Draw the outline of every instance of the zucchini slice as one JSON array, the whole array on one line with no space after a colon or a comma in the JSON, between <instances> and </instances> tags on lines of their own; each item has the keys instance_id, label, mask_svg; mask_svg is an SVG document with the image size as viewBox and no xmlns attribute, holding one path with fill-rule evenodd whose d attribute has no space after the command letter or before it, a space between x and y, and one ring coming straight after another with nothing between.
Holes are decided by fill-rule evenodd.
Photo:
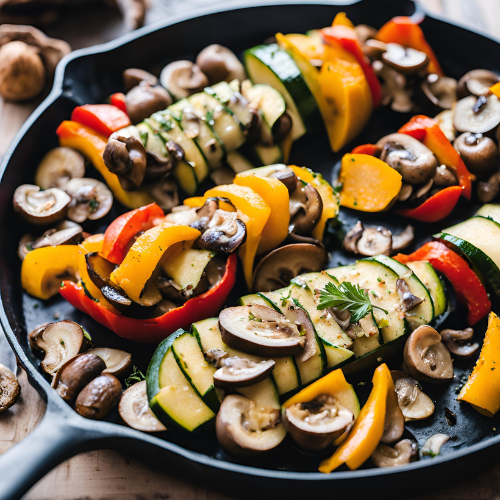
<instances>
[{"instance_id":1,"label":"zucchini slice","mask_svg":"<svg viewBox=\"0 0 500 500\"><path fill-rule=\"evenodd\" d=\"M236 392L255 402L255 403L258 408L266 408L281 409L280 401L276 387L271 377L269 377L256 384L251 386L238 388Z\"/></svg>"},{"instance_id":2,"label":"zucchini slice","mask_svg":"<svg viewBox=\"0 0 500 500\"><path fill-rule=\"evenodd\" d=\"M169 157L165 144L159 134L155 133L155 130L146 122L142 122L137 125L137 129L147 152L152 154L158 158L167 161Z\"/></svg>"},{"instance_id":3,"label":"zucchini slice","mask_svg":"<svg viewBox=\"0 0 500 500\"><path fill-rule=\"evenodd\" d=\"M198 188L198 180L193 166L185 161L180 161L175 163L172 171L173 175L179 184L181 188L186 194L190 196L194 196Z\"/></svg>"},{"instance_id":4,"label":"zucchini slice","mask_svg":"<svg viewBox=\"0 0 500 500\"><path fill-rule=\"evenodd\" d=\"M226 160L227 164L231 167L235 174L239 174L240 173L254 168L254 165L243 155L237 151L233 151L227 155Z\"/></svg>"},{"instance_id":5,"label":"zucchini slice","mask_svg":"<svg viewBox=\"0 0 500 500\"><path fill-rule=\"evenodd\" d=\"M492 219L498 223L500 223L500 204L485 204L478 210L476 214L477 216L481 216Z\"/></svg>"},{"instance_id":6,"label":"zucchini slice","mask_svg":"<svg viewBox=\"0 0 500 500\"><path fill-rule=\"evenodd\" d=\"M246 98L245 100L238 90L233 89L229 83L223 81L205 89L205 92L217 98L223 106L227 108L237 119L243 129L247 127L251 122L253 118L253 114L247 106Z\"/></svg>"}]
</instances>

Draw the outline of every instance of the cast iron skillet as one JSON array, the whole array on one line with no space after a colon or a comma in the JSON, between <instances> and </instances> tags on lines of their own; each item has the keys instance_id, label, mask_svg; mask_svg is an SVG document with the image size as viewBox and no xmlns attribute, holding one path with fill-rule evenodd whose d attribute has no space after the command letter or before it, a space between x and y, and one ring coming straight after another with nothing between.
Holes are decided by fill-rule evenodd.
<instances>
[{"instance_id":1,"label":"cast iron skillet","mask_svg":"<svg viewBox=\"0 0 500 500\"><path fill-rule=\"evenodd\" d=\"M318 458L302 454L287 440L270 456L254 462L236 462L221 451L212 432L190 437L169 433L156 437L119 425L118 414L111 415L110 422L96 422L80 417L56 395L39 369L39 360L31 353L26 334L41 323L54 321L54 316L77 321L90 331L97 345L121 348L133 353L134 362L144 371L155 347L130 343L109 332L59 298L43 303L22 293L19 279L20 263L16 255L18 238L30 229L12 212L11 203L14 190L20 183L31 183L39 160L48 149L57 145L56 128L62 120L68 119L75 105L102 101L121 87L121 72L129 66L157 70L170 60L187 57L191 58L208 43L221 43L238 52L259 43L278 31L301 32L327 25L338 11L344 10L355 23L363 22L378 27L395 15L411 15L415 6L408 0L309 3L289 1L285 4L262 0L230 8L199 12L193 17L177 17L155 27L148 27L105 45L74 52L59 65L53 90L22 128L4 158L0 170L0 320L9 341L34 386L47 403L47 411L41 422L29 436L0 458L0 499L18 498L46 473L64 460L82 451L101 448L113 448L177 474L182 474L205 487L221 489L241 497L256 493L263 497L274 491L293 493L371 490L400 497L435 480L441 485L446 478L454 479L461 470L484 466L484 460L500 448L500 439L492 428L500 428L500 420L482 417L467 405L460 405L455 401L458 379L472 368L474 360L455 364L456 379L446 387L426 388L426 392L437 400L435 416L421 423L410 423L407 427L421 445L429 435L443 431L454 438L444 447L441 456L393 469L375 469L368 466L353 472L342 469L329 475L317 473ZM428 16L421 26L448 74L457 78L472 68L500 69L493 65L499 50L498 42ZM329 180L343 152L333 156L323 132L294 144L291 162L321 171ZM398 129L409 117L386 109L377 111L357 143L374 142L383 135ZM335 245L343 230L353 225L359 214L342 211L339 225L331 235L332 265L352 261L352 257L337 251ZM364 403L370 388L372 369L349 376ZM417 225L418 244L428 240L435 231L451 224L452 220L433 225ZM361 217L366 221L401 229L406 222L393 215L383 217ZM107 219L86 227L89 232L100 232L122 209L116 206ZM461 314L453 312L446 321L449 326L460 327L464 325ZM473 212L463 205L453 219L462 220ZM444 419L445 405L456 415L456 423ZM241 286L232 293L230 304L245 291ZM390 366L397 369L400 361L397 357ZM484 323L476 331L484 333Z\"/></svg>"}]
</instances>

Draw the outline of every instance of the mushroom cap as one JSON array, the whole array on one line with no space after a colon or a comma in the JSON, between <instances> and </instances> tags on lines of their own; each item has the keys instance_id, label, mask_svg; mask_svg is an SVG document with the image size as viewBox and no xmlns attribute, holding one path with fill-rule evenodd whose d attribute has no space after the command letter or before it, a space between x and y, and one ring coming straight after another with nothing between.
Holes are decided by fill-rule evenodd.
<instances>
[{"instance_id":1,"label":"mushroom cap","mask_svg":"<svg viewBox=\"0 0 500 500\"><path fill-rule=\"evenodd\" d=\"M175 180L167 175L164 178L156 182L155 185L151 191L151 194L156 202L165 212L169 212L174 207L179 205L179 199L178 186Z\"/></svg>"},{"instance_id":2,"label":"mushroom cap","mask_svg":"<svg viewBox=\"0 0 500 500\"><path fill-rule=\"evenodd\" d=\"M392 234L390 230L381 226L369 227L364 229L362 234L357 243L357 253L367 256L373 256L382 254L385 255L389 255L392 247Z\"/></svg>"},{"instance_id":3,"label":"mushroom cap","mask_svg":"<svg viewBox=\"0 0 500 500\"><path fill-rule=\"evenodd\" d=\"M64 187L65 192L73 197L73 201L69 207L67 215L69 219L77 223L84 222L87 218L90 220L96 220L105 216L111 209L113 202L113 195L106 185L102 182L92 178L74 178L67 182Z\"/></svg>"},{"instance_id":4,"label":"mushroom cap","mask_svg":"<svg viewBox=\"0 0 500 500\"><path fill-rule=\"evenodd\" d=\"M267 408L257 408L254 402L242 396L236 395L229 395L223 400L216 419L216 434L220 445L227 454L237 457L249 455L270 450L278 446L286 436L286 431L284 427L279 421L279 410Z\"/></svg>"},{"instance_id":5,"label":"mushroom cap","mask_svg":"<svg viewBox=\"0 0 500 500\"><path fill-rule=\"evenodd\" d=\"M208 78L210 85L223 81L230 82L236 79L241 82L246 79L246 74L242 64L234 53L226 47L216 44L212 44L203 49L198 55L196 59L196 64Z\"/></svg>"},{"instance_id":6,"label":"mushroom cap","mask_svg":"<svg viewBox=\"0 0 500 500\"><path fill-rule=\"evenodd\" d=\"M486 181L478 181L476 190L479 200L483 203L488 203L494 200L497 196L500 191L500 180L498 172L494 172Z\"/></svg>"},{"instance_id":7,"label":"mushroom cap","mask_svg":"<svg viewBox=\"0 0 500 500\"><path fill-rule=\"evenodd\" d=\"M416 443L409 439L403 439L392 447L382 444L377 447L371 457L374 464L378 467L388 467L409 464L412 458L412 457L416 455L418 448Z\"/></svg>"},{"instance_id":8,"label":"mushroom cap","mask_svg":"<svg viewBox=\"0 0 500 500\"><path fill-rule=\"evenodd\" d=\"M301 333L304 334L305 339L305 343L303 351L297 355L298 360L303 363L307 361L316 354L317 345L316 338L316 332L309 315L304 309L295 305L289 305L284 313L285 317L294 324L298 326Z\"/></svg>"},{"instance_id":9,"label":"mushroom cap","mask_svg":"<svg viewBox=\"0 0 500 500\"><path fill-rule=\"evenodd\" d=\"M199 67L191 61L185 60L179 60L171 63L164 67L160 75L160 84L167 89L174 98L178 100L201 91L210 84L207 76Z\"/></svg>"},{"instance_id":10,"label":"mushroom cap","mask_svg":"<svg viewBox=\"0 0 500 500\"><path fill-rule=\"evenodd\" d=\"M87 353L96 355L102 359L106 365L103 371L104 374L108 373L113 375L120 379L123 378L129 374L132 368L132 355L122 350L112 348L103 347L99 348L94 348L87 351Z\"/></svg>"},{"instance_id":11,"label":"mushroom cap","mask_svg":"<svg viewBox=\"0 0 500 500\"><path fill-rule=\"evenodd\" d=\"M94 379L84 387L78 395L75 404L75 411L85 418L100 420L106 417L109 412L119 400L122 394L122 387L120 382L114 375L108 374L102 374Z\"/></svg>"},{"instance_id":12,"label":"mushroom cap","mask_svg":"<svg viewBox=\"0 0 500 500\"><path fill-rule=\"evenodd\" d=\"M123 81L125 92L127 92L136 86L140 84L141 81L146 81L149 85L154 86L158 84L158 78L152 74L147 71L137 68L127 68L123 73Z\"/></svg>"},{"instance_id":13,"label":"mushroom cap","mask_svg":"<svg viewBox=\"0 0 500 500\"><path fill-rule=\"evenodd\" d=\"M498 147L492 139L483 135L470 132L465 132L456 138L453 144L454 148L458 151L468 170L479 178L485 178L497 171L499 167L500 159L500 155Z\"/></svg>"},{"instance_id":14,"label":"mushroom cap","mask_svg":"<svg viewBox=\"0 0 500 500\"><path fill-rule=\"evenodd\" d=\"M459 100L456 104L453 124L456 130L460 132L469 132L486 134L493 131L500 124L500 100L494 95L476 97L472 95Z\"/></svg>"},{"instance_id":15,"label":"mushroom cap","mask_svg":"<svg viewBox=\"0 0 500 500\"><path fill-rule=\"evenodd\" d=\"M453 142L456 136L456 131L453 125L454 109L443 110L434 117L440 128L450 142Z\"/></svg>"},{"instance_id":16,"label":"mushroom cap","mask_svg":"<svg viewBox=\"0 0 500 500\"><path fill-rule=\"evenodd\" d=\"M18 187L14 192L13 203L14 209L18 212L29 222L39 225L44 225L56 222L64 218L68 207L71 201L71 197L59 188L52 188L41 191L39 186L25 184Z\"/></svg>"},{"instance_id":17,"label":"mushroom cap","mask_svg":"<svg viewBox=\"0 0 500 500\"><path fill-rule=\"evenodd\" d=\"M308 243L295 243L280 247L272 251L262 258L255 270L254 276L253 289L262 292L272 291L285 286L289 286L290 280L302 273L311 272L317 272L322 270L328 260L328 254L322 247Z\"/></svg>"},{"instance_id":18,"label":"mushroom cap","mask_svg":"<svg viewBox=\"0 0 500 500\"><path fill-rule=\"evenodd\" d=\"M234 251L246 241L247 232L245 223L239 218L237 212L230 212L220 209L216 209L212 214L206 228L197 240L198 246L206 250L230 253ZM204 219L202 214L199 219ZM202 224L206 221L201 220Z\"/></svg>"},{"instance_id":19,"label":"mushroom cap","mask_svg":"<svg viewBox=\"0 0 500 500\"><path fill-rule=\"evenodd\" d=\"M8 368L2 364L0 364L0 413L6 410L15 404L20 394L20 386L14 373Z\"/></svg>"},{"instance_id":20,"label":"mushroom cap","mask_svg":"<svg viewBox=\"0 0 500 500\"><path fill-rule=\"evenodd\" d=\"M471 327L460 330L445 329L440 332L442 340L449 351L456 356L463 359L473 356L479 350L479 344L476 342L472 342L474 331Z\"/></svg>"},{"instance_id":21,"label":"mushroom cap","mask_svg":"<svg viewBox=\"0 0 500 500\"><path fill-rule=\"evenodd\" d=\"M35 183L43 189L55 187L62 188L65 183L73 178L82 178L85 174L85 159L79 152L71 148L65 147L57 147L47 152L38 166L35 176Z\"/></svg>"},{"instance_id":22,"label":"mushroom cap","mask_svg":"<svg viewBox=\"0 0 500 500\"><path fill-rule=\"evenodd\" d=\"M433 414L435 407L432 401L421 389L417 381L404 371L394 370L391 373L394 383L399 406L406 420L418 420L427 418Z\"/></svg>"},{"instance_id":23,"label":"mushroom cap","mask_svg":"<svg viewBox=\"0 0 500 500\"><path fill-rule=\"evenodd\" d=\"M413 241L415 237L414 227L410 225L407 225L404 230L397 234L392 234L392 251L398 251L403 249L410 245Z\"/></svg>"},{"instance_id":24,"label":"mushroom cap","mask_svg":"<svg viewBox=\"0 0 500 500\"><path fill-rule=\"evenodd\" d=\"M124 391L121 397L118 408L120 416L126 424L130 427L143 432L162 432L167 430L161 422L156 417L150 408L147 395L147 382L144 380L134 384Z\"/></svg>"},{"instance_id":25,"label":"mushroom cap","mask_svg":"<svg viewBox=\"0 0 500 500\"><path fill-rule=\"evenodd\" d=\"M386 410L384 424L384 431L380 443L389 444L398 441L403 435L405 427L405 420L398 403L398 398L395 390L390 389L387 394L386 405Z\"/></svg>"},{"instance_id":26,"label":"mushroom cap","mask_svg":"<svg viewBox=\"0 0 500 500\"><path fill-rule=\"evenodd\" d=\"M411 75L417 73L428 65L429 59L426 53L395 43L386 43L386 50L381 56L384 63L400 73L407 75Z\"/></svg>"},{"instance_id":27,"label":"mushroom cap","mask_svg":"<svg viewBox=\"0 0 500 500\"><path fill-rule=\"evenodd\" d=\"M52 230L46 231L42 237L37 240L32 242L32 248L35 249L49 246L70 245L79 243L82 239L83 235L83 231L81 227L77 225L76 227L69 227L65 229L57 230Z\"/></svg>"},{"instance_id":28,"label":"mushroom cap","mask_svg":"<svg viewBox=\"0 0 500 500\"><path fill-rule=\"evenodd\" d=\"M297 187L297 177L294 171L290 168L286 167L283 164L282 168L278 168L269 174L269 177L276 178L282 182L288 189L289 193L293 193Z\"/></svg>"},{"instance_id":29,"label":"mushroom cap","mask_svg":"<svg viewBox=\"0 0 500 500\"><path fill-rule=\"evenodd\" d=\"M438 111L451 109L457 98L457 81L451 77L436 75L438 74L429 74L422 82L420 86L421 92L423 96L422 103L425 107L429 108L430 107Z\"/></svg>"},{"instance_id":30,"label":"mushroom cap","mask_svg":"<svg viewBox=\"0 0 500 500\"><path fill-rule=\"evenodd\" d=\"M342 246L344 250L355 253L358 253L357 245L365 229L361 221L359 219L356 224L347 232L343 240Z\"/></svg>"},{"instance_id":31,"label":"mushroom cap","mask_svg":"<svg viewBox=\"0 0 500 500\"><path fill-rule=\"evenodd\" d=\"M500 77L495 73L489 70L483 69L474 69L464 74L458 82L457 90L458 98L461 99L471 94L477 96L489 94L489 88L500 80Z\"/></svg>"},{"instance_id":32,"label":"mushroom cap","mask_svg":"<svg viewBox=\"0 0 500 500\"><path fill-rule=\"evenodd\" d=\"M228 390L240 387L245 387L256 384L268 377L274 368L275 364L275 360L266 360L259 362L236 356L231 357L224 357L222 362L223 366L214 373L214 385L221 389Z\"/></svg>"},{"instance_id":33,"label":"mushroom cap","mask_svg":"<svg viewBox=\"0 0 500 500\"><path fill-rule=\"evenodd\" d=\"M434 383L444 382L453 379L453 365L450 354L441 340L441 335L433 328L423 324L410 334L406 342L404 350L404 362L409 373L416 379Z\"/></svg>"},{"instance_id":34,"label":"mushroom cap","mask_svg":"<svg viewBox=\"0 0 500 500\"><path fill-rule=\"evenodd\" d=\"M136 86L131 89L126 95L126 109L132 123L135 124L140 122L154 113L164 109L172 103L172 99L169 93L161 85L152 86L146 81L143 80Z\"/></svg>"},{"instance_id":35,"label":"mushroom cap","mask_svg":"<svg viewBox=\"0 0 500 500\"><path fill-rule=\"evenodd\" d=\"M301 235L308 235L316 227L321 217L323 210L323 204L322 199L317 190L310 184L303 186L301 181L297 178L297 188L291 193L289 201L290 215L290 219L289 232Z\"/></svg>"}]
</instances>

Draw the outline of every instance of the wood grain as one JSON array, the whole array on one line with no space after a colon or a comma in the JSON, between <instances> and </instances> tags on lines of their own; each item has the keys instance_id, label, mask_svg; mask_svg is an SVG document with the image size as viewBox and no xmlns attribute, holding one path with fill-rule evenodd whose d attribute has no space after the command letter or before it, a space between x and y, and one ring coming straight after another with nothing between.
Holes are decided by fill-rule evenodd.
<instances>
[{"instance_id":1,"label":"wood grain","mask_svg":"<svg viewBox=\"0 0 500 500\"><path fill-rule=\"evenodd\" d=\"M188 483L166 474L161 473L111 450L102 450L81 454L63 463L44 478L25 496L25 500L149 500L224 500L229 498L212 491ZM67 22L60 23L47 30L49 35L66 38L74 49L109 40L123 33L124 29L117 14L109 8L97 6L82 14L73 10L63 13ZM22 390L18 403L10 410L0 415L0 453L4 452L28 434L40 420L45 410L45 405L34 389L28 384L25 374L21 370L20 375ZM497 35L500 18L500 0L419 0L428 11L441 13L455 21ZM479 475L447 488L439 488L435 484L427 494L410 495L406 494L396 496L410 500L461 500L500 499L500 464L496 464ZM0 97L0 156L4 153L15 134L38 103L30 102L18 105L2 102ZM148 23L167 16L215 3L215 0L153 0L152 8L147 17ZM72 29L71 19L79 21L79 26L90 26L85 31ZM81 19L93 19L89 25ZM283 492L288 496L293 498L292 492Z\"/></svg>"}]
</instances>

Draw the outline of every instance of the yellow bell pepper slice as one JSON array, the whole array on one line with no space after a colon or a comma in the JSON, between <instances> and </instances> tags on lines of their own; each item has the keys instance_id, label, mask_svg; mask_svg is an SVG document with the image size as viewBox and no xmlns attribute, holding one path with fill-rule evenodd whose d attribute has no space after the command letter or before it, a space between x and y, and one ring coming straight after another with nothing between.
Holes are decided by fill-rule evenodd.
<instances>
[{"instance_id":1,"label":"yellow bell pepper slice","mask_svg":"<svg viewBox=\"0 0 500 500\"><path fill-rule=\"evenodd\" d=\"M299 51L304 58L310 61L315 59L319 60L323 60L324 58L325 47L322 41L321 37L310 36L302 34L297 34L293 33L284 35L278 32L276 40L284 42L286 46L289 44Z\"/></svg>"},{"instance_id":2,"label":"yellow bell pepper slice","mask_svg":"<svg viewBox=\"0 0 500 500\"><path fill-rule=\"evenodd\" d=\"M490 87L490 92L500 99L500 82L499 82Z\"/></svg>"},{"instance_id":3,"label":"yellow bell pepper slice","mask_svg":"<svg viewBox=\"0 0 500 500\"><path fill-rule=\"evenodd\" d=\"M86 251L78 245L60 245L40 248L33 250L28 253L23 261L21 271L21 283L23 288L31 295L43 300L47 300L56 295L59 289L61 281L70 277L74 279L79 279L79 268L80 258Z\"/></svg>"},{"instance_id":4,"label":"yellow bell pepper slice","mask_svg":"<svg viewBox=\"0 0 500 500\"><path fill-rule=\"evenodd\" d=\"M249 187L256 193L261 196L270 208L270 214L262 232L260 240L258 245L257 254L264 253L276 248L288 236L289 216L289 193L287 188L281 181L276 178L270 177L260 177L258 174L259 169L252 169L251 171L243 172L237 175L234 180L235 184Z\"/></svg>"},{"instance_id":5,"label":"yellow bell pepper slice","mask_svg":"<svg viewBox=\"0 0 500 500\"><path fill-rule=\"evenodd\" d=\"M352 470L359 468L372 454L378 445L383 434L386 409L386 403L390 390L394 391L394 386L390 372L385 362L376 369L372 380L373 388L366 403L361 410L347 439L337 449L331 457L321 462L319 472L330 473L344 463Z\"/></svg>"},{"instance_id":6,"label":"yellow bell pepper slice","mask_svg":"<svg viewBox=\"0 0 500 500\"><path fill-rule=\"evenodd\" d=\"M500 410L500 318L492 311L489 316L488 325L479 358L467 382L461 390L457 399L459 401L465 401L471 404L477 411L486 416L492 417Z\"/></svg>"},{"instance_id":7,"label":"yellow bell pepper slice","mask_svg":"<svg viewBox=\"0 0 500 500\"><path fill-rule=\"evenodd\" d=\"M332 187L323 177L321 174L313 172L313 171L305 167L300 167L292 165L288 166L293 170L297 177L303 181L313 185L320 195L323 203L323 211L320 219L317 225L312 232L312 236L320 241L322 241L327 222L330 219L336 219L339 212L339 200Z\"/></svg>"},{"instance_id":8,"label":"yellow bell pepper slice","mask_svg":"<svg viewBox=\"0 0 500 500\"><path fill-rule=\"evenodd\" d=\"M206 198L202 196L200 197L194 197L188 198L184 200L183 204L193 208L194 207L200 207L204 205ZM235 207L231 204L223 200L219 200L219 208L225 211L232 212L236 211Z\"/></svg>"},{"instance_id":9,"label":"yellow bell pepper slice","mask_svg":"<svg viewBox=\"0 0 500 500\"><path fill-rule=\"evenodd\" d=\"M126 255L125 258L118 268L111 275L111 280L123 289L130 299L140 303L143 293L144 288L158 266L162 257L168 249L177 243L194 241L201 233L197 230L191 227L164 222L161 224L150 229L139 236Z\"/></svg>"},{"instance_id":10,"label":"yellow bell pepper slice","mask_svg":"<svg viewBox=\"0 0 500 500\"><path fill-rule=\"evenodd\" d=\"M143 187L135 191L126 191L122 188L117 175L109 171L103 160L103 155L107 142L107 138L84 125L71 121L64 121L57 130L60 146L69 147L78 151L88 158L104 179L116 199L125 206L132 209L141 207L154 201L148 193Z\"/></svg>"},{"instance_id":11,"label":"yellow bell pepper slice","mask_svg":"<svg viewBox=\"0 0 500 500\"><path fill-rule=\"evenodd\" d=\"M83 240L80 244L81 247L84 248L87 253L96 252L101 252L103 247L104 235L103 233L99 233L92 235Z\"/></svg>"},{"instance_id":12,"label":"yellow bell pepper slice","mask_svg":"<svg viewBox=\"0 0 500 500\"><path fill-rule=\"evenodd\" d=\"M353 29L355 28L354 24L353 24L344 12L339 12L335 17L332 26L341 25L343 25L349 27Z\"/></svg>"}]
</instances>

